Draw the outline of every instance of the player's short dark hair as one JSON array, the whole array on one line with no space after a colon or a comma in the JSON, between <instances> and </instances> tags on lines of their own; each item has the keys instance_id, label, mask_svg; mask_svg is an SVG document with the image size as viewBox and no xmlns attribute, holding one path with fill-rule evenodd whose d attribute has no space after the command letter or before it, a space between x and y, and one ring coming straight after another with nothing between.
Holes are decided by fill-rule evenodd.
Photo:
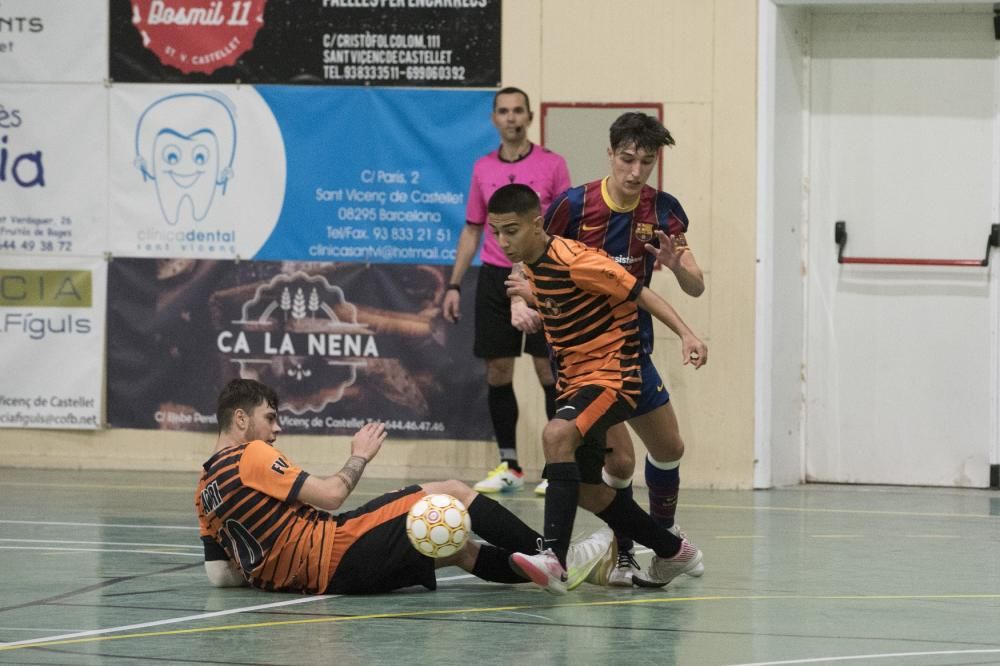
<instances>
[{"instance_id":1,"label":"player's short dark hair","mask_svg":"<svg viewBox=\"0 0 1000 666\"><path fill-rule=\"evenodd\" d=\"M276 392L270 387L260 382L250 379L237 378L230 381L219 394L216 414L220 434L231 427L235 410L239 408L250 414L264 400L269 407L277 410L279 401Z\"/></svg>"},{"instance_id":2,"label":"player's short dark hair","mask_svg":"<svg viewBox=\"0 0 1000 666\"><path fill-rule=\"evenodd\" d=\"M516 183L503 186L496 190L489 200L487 206L487 212L494 214L508 214L513 213L517 215L530 214L540 214L541 210L540 200L536 192L530 187L523 184Z\"/></svg>"},{"instance_id":3,"label":"player's short dark hair","mask_svg":"<svg viewBox=\"0 0 1000 666\"><path fill-rule=\"evenodd\" d=\"M675 146L675 141L667 128L655 117L639 112L626 112L618 117L610 127L610 144L612 151L633 145L638 149L642 149L648 152L657 152L662 146Z\"/></svg>"},{"instance_id":4,"label":"player's short dark hair","mask_svg":"<svg viewBox=\"0 0 1000 666\"><path fill-rule=\"evenodd\" d=\"M525 101L526 110L531 114L530 98L526 92L518 87L509 86L501 89L496 92L493 99L493 109L495 112L497 105L497 101L500 95L509 94L521 94Z\"/></svg>"}]
</instances>

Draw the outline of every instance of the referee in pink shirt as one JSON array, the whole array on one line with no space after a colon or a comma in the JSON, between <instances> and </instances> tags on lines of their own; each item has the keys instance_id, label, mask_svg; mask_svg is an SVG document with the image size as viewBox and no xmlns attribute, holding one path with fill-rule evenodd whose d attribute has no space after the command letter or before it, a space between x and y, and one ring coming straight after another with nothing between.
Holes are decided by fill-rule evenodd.
<instances>
[{"instance_id":1,"label":"referee in pink shirt","mask_svg":"<svg viewBox=\"0 0 1000 666\"><path fill-rule=\"evenodd\" d=\"M514 360L524 352L531 354L536 373L545 393L546 411L549 420L554 416L556 395L553 376L538 313L519 302L512 305L504 283L512 267L492 234L487 232L481 251L481 265L476 291L474 355L486 362L489 409L499 451L500 465L474 486L477 492L488 493L518 491L524 486L523 474L517 460L516 433L518 406L513 387ZM556 197L571 186L568 168L563 157L531 142L526 135L533 118L528 95L517 87L505 87L495 94L491 118L500 135L500 147L477 160L474 165L466 210L466 224L458 240L456 257L443 303L443 317L452 323L460 317L460 290L463 277L480 247L487 219L486 203L497 189L512 182L528 185L539 195L543 212ZM534 490L544 496L546 484L544 479ZM535 332L524 335L515 325Z\"/></svg>"}]
</instances>

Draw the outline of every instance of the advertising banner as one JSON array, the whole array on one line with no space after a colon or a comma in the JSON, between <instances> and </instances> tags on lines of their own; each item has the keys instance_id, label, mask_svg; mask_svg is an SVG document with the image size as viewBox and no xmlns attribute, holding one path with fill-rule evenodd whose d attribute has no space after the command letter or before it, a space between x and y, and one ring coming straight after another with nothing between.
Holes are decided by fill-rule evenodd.
<instances>
[{"instance_id":1,"label":"advertising banner","mask_svg":"<svg viewBox=\"0 0 1000 666\"><path fill-rule=\"evenodd\" d=\"M0 82L103 82L106 77L108 52L107 0L1 0L0 5Z\"/></svg>"},{"instance_id":2,"label":"advertising banner","mask_svg":"<svg viewBox=\"0 0 1000 666\"><path fill-rule=\"evenodd\" d=\"M102 256L107 249L107 96L103 87L83 84L55 85L0 85L0 255L39 254L57 256ZM0 10L7 6L0 1Z\"/></svg>"},{"instance_id":3,"label":"advertising banner","mask_svg":"<svg viewBox=\"0 0 1000 666\"><path fill-rule=\"evenodd\" d=\"M0 257L0 368L0 428L96 429L99 425L102 411L102 377L107 265L103 258Z\"/></svg>"},{"instance_id":4,"label":"advertising banner","mask_svg":"<svg viewBox=\"0 0 1000 666\"><path fill-rule=\"evenodd\" d=\"M305 83L303 84L460 87L497 87L500 82L501 0L110 0L111 79L123 82Z\"/></svg>"},{"instance_id":5,"label":"advertising banner","mask_svg":"<svg viewBox=\"0 0 1000 666\"><path fill-rule=\"evenodd\" d=\"M215 401L222 386L235 376L254 378L273 386L280 396L281 428L290 433L350 435L369 419L384 420L392 438L489 440L493 432L486 406L484 366L472 357L472 317L452 326L440 317L440 304L446 284L445 268L420 265L368 265L349 263L243 262L179 259L118 259L110 263L108 321L108 422L115 427L209 431L215 429ZM462 307L472 312L472 293Z\"/></svg>"},{"instance_id":6,"label":"advertising banner","mask_svg":"<svg viewBox=\"0 0 1000 666\"><path fill-rule=\"evenodd\" d=\"M126 85L111 89L110 250L117 256L351 261L369 263L451 264L464 220L469 175L474 161L494 146L497 134L488 121L493 97L489 91L439 91L356 88L337 89L270 86L173 87Z\"/></svg>"}]
</instances>

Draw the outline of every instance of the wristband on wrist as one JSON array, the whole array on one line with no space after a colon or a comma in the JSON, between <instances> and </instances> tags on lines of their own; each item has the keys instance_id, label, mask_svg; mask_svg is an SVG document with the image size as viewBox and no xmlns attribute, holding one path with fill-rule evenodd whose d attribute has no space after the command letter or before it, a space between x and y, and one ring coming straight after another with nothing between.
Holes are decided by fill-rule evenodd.
<instances>
[{"instance_id":1,"label":"wristband on wrist","mask_svg":"<svg viewBox=\"0 0 1000 666\"><path fill-rule=\"evenodd\" d=\"M461 293L461 289L460 285L456 284L449 284L446 289L446 291L454 290L460 293Z\"/></svg>"}]
</instances>

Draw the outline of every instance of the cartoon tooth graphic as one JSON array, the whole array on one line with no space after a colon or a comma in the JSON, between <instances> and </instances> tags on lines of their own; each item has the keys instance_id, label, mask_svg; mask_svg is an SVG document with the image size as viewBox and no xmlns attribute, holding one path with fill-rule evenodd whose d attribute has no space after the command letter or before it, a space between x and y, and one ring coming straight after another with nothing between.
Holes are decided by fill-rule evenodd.
<instances>
[{"instance_id":1,"label":"cartoon tooth graphic","mask_svg":"<svg viewBox=\"0 0 1000 666\"><path fill-rule=\"evenodd\" d=\"M181 93L159 99L146 108L136 126L134 165L140 170L144 180L154 181L161 214L168 224L176 225L181 218L198 222L204 219L210 209L218 187L224 196L229 180L234 176L232 168L236 147L236 128L232 103L220 94L198 93Z\"/></svg>"}]
</instances>

